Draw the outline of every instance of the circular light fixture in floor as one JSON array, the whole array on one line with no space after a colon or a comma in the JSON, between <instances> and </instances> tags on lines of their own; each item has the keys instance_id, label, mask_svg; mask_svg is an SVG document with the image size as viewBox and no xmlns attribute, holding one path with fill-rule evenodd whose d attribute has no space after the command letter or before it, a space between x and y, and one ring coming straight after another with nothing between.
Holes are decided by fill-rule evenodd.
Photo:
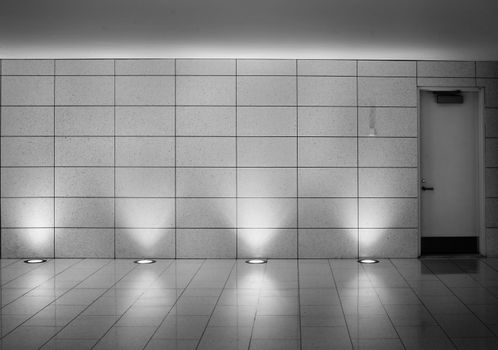
<instances>
[{"instance_id":1,"label":"circular light fixture in floor","mask_svg":"<svg viewBox=\"0 0 498 350\"><path fill-rule=\"evenodd\" d=\"M246 260L246 263L251 264L263 264L267 263L267 259L263 259L257 258L256 259L252 259Z\"/></svg>"},{"instance_id":2,"label":"circular light fixture in floor","mask_svg":"<svg viewBox=\"0 0 498 350\"><path fill-rule=\"evenodd\" d=\"M155 260L151 259L142 259L134 261L134 263L139 264L151 264L156 262Z\"/></svg>"},{"instance_id":3,"label":"circular light fixture in floor","mask_svg":"<svg viewBox=\"0 0 498 350\"><path fill-rule=\"evenodd\" d=\"M28 259L23 262L25 263L32 264L36 264L43 263L47 261L46 259Z\"/></svg>"},{"instance_id":4,"label":"circular light fixture in floor","mask_svg":"<svg viewBox=\"0 0 498 350\"><path fill-rule=\"evenodd\" d=\"M365 264L374 264L379 263L379 260L366 258L365 259L361 259L357 261L360 263Z\"/></svg>"}]
</instances>

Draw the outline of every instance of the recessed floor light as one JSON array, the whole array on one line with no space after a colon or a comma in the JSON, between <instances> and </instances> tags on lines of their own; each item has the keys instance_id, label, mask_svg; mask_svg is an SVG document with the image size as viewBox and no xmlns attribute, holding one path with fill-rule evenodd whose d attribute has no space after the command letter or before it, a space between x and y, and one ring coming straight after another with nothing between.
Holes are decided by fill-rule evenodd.
<instances>
[{"instance_id":1,"label":"recessed floor light","mask_svg":"<svg viewBox=\"0 0 498 350\"><path fill-rule=\"evenodd\" d=\"M267 263L267 259L250 259L245 261L247 262L245 263L252 264L263 264Z\"/></svg>"},{"instance_id":2,"label":"recessed floor light","mask_svg":"<svg viewBox=\"0 0 498 350\"><path fill-rule=\"evenodd\" d=\"M366 264L374 264L379 263L379 260L373 259L362 259L358 260L359 263Z\"/></svg>"},{"instance_id":3,"label":"recessed floor light","mask_svg":"<svg viewBox=\"0 0 498 350\"><path fill-rule=\"evenodd\" d=\"M136 264L151 264L156 262L155 260L151 259L142 259L134 261Z\"/></svg>"},{"instance_id":4,"label":"recessed floor light","mask_svg":"<svg viewBox=\"0 0 498 350\"><path fill-rule=\"evenodd\" d=\"M28 259L24 261L25 263L32 264L36 264L43 263L47 261L46 259Z\"/></svg>"}]
</instances>

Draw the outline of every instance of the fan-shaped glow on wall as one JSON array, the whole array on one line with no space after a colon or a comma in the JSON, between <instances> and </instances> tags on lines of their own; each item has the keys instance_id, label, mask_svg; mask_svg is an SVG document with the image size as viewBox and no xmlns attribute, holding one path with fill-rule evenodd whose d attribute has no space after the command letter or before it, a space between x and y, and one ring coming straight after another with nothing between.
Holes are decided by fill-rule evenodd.
<instances>
[{"instance_id":1,"label":"fan-shaped glow on wall","mask_svg":"<svg viewBox=\"0 0 498 350\"><path fill-rule=\"evenodd\" d=\"M381 235L376 234L372 234L372 233L371 230L360 230L359 234L360 254L362 249L365 249L370 247L376 244L379 239L381 239Z\"/></svg>"},{"instance_id":2,"label":"fan-shaped glow on wall","mask_svg":"<svg viewBox=\"0 0 498 350\"><path fill-rule=\"evenodd\" d=\"M53 227L53 199L49 198L4 198L2 201L2 227Z\"/></svg>"},{"instance_id":3,"label":"fan-shaped glow on wall","mask_svg":"<svg viewBox=\"0 0 498 350\"><path fill-rule=\"evenodd\" d=\"M13 229L2 229L2 238L3 244L2 251L5 258L34 257L53 257L54 228L15 228Z\"/></svg>"},{"instance_id":4,"label":"fan-shaped glow on wall","mask_svg":"<svg viewBox=\"0 0 498 350\"><path fill-rule=\"evenodd\" d=\"M265 248L274 244L278 244L273 240L277 237L271 229L263 230L251 229L253 230L249 230L248 234L238 235L243 240L243 244L252 256L260 256L265 253L266 249Z\"/></svg>"},{"instance_id":5,"label":"fan-shaped glow on wall","mask_svg":"<svg viewBox=\"0 0 498 350\"><path fill-rule=\"evenodd\" d=\"M26 229L28 230L23 230L23 235L25 235L26 243L33 247L38 247L46 245L48 241L54 240L53 239L53 231L50 229Z\"/></svg>"},{"instance_id":6,"label":"fan-shaped glow on wall","mask_svg":"<svg viewBox=\"0 0 498 350\"><path fill-rule=\"evenodd\" d=\"M2 240L4 257L21 257L25 256L48 257L53 256L53 245L54 237L53 222L54 218L53 199L49 198L4 198L2 201L2 211L1 219L3 227L12 227L12 229L2 229Z\"/></svg>"},{"instance_id":7,"label":"fan-shaped glow on wall","mask_svg":"<svg viewBox=\"0 0 498 350\"><path fill-rule=\"evenodd\" d=\"M146 255L150 254L151 252L156 246L164 236L164 230L160 229L127 229L127 237L131 242L131 244L135 247L137 251L142 252Z\"/></svg>"}]
</instances>

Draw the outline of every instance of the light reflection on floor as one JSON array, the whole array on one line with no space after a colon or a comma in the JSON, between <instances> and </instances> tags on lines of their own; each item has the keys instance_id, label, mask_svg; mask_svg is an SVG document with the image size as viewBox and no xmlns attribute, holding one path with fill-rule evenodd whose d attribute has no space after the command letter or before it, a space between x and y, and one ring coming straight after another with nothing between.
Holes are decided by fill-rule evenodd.
<instances>
[{"instance_id":1,"label":"light reflection on floor","mask_svg":"<svg viewBox=\"0 0 498 350\"><path fill-rule=\"evenodd\" d=\"M384 260L374 265L362 265L353 260L271 260L265 265L250 265L241 260L160 260L150 265L136 265L133 260L62 259L31 266L20 260L1 260L2 306L1 315L2 349L238 349L448 349L498 349L498 259L400 259Z\"/></svg>"}]
</instances>

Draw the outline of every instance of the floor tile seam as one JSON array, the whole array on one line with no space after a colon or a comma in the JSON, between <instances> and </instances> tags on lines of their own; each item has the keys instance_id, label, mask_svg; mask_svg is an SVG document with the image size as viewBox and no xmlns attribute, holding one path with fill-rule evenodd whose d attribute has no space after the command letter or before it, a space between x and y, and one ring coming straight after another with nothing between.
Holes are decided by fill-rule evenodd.
<instances>
[{"instance_id":1,"label":"floor tile seam","mask_svg":"<svg viewBox=\"0 0 498 350\"><path fill-rule=\"evenodd\" d=\"M43 267L43 264L39 264L36 266L32 266L32 268L30 270L20 274L6 282L1 285L0 288L4 288L7 284L23 276ZM23 260L24 259L19 259L18 261L20 264ZM55 260L53 259L50 260L55 262ZM5 229L5 227L2 228Z\"/></svg>"},{"instance_id":2,"label":"floor tile seam","mask_svg":"<svg viewBox=\"0 0 498 350\"><path fill-rule=\"evenodd\" d=\"M300 260L296 258L297 278L297 291L298 311L298 316L299 336L299 346L300 350L304 349L303 348L302 335L303 335L302 330L302 318L300 301L301 299L301 291L300 270Z\"/></svg>"},{"instance_id":3,"label":"floor tile seam","mask_svg":"<svg viewBox=\"0 0 498 350\"><path fill-rule=\"evenodd\" d=\"M38 266L36 266L32 269L10 280L1 286L0 289L11 289L7 285L12 282L30 273L47 266L48 265L38 264ZM40 284L42 284L59 274L63 272L67 269L70 268L84 260L86 259L82 258L79 258L77 259L73 259L76 261L71 265L70 265L62 271L54 275L43 282ZM54 265L55 263L55 259L49 259L49 261L53 261ZM17 261L20 263L24 261L21 259ZM39 285L35 287L33 288L35 288L39 286ZM16 289L17 288L12 288L12 289Z\"/></svg>"},{"instance_id":4,"label":"floor tile seam","mask_svg":"<svg viewBox=\"0 0 498 350\"><path fill-rule=\"evenodd\" d=\"M113 323L102 336L100 336L92 347L92 350L112 329L120 326L116 326L117 324L130 309L135 306L137 301L147 292L147 288L143 288L145 290L138 295L130 299L134 300L130 304L121 315L109 315L117 317ZM156 277L154 280L150 281L148 286L152 285L156 281L172 266L174 262L173 259L165 259L169 260L168 263ZM128 272L130 273L135 270L137 271L140 266L136 266ZM115 285L121 281L127 274L121 279L115 283ZM110 290L113 287L110 287L106 292ZM101 298L99 296L95 301ZM138 326L141 327L147 327L145 326ZM135 325L131 327L136 327Z\"/></svg>"},{"instance_id":5,"label":"floor tile seam","mask_svg":"<svg viewBox=\"0 0 498 350\"><path fill-rule=\"evenodd\" d=\"M258 309L261 299L262 292L263 288L263 284L266 278L268 269L268 264L269 263L265 264L263 273L262 273L260 285L258 289L257 297L256 310L254 314L250 336L248 347L250 350L253 339L254 331L256 320L258 316ZM237 287L236 291L240 290ZM236 296L238 299L238 294Z\"/></svg>"},{"instance_id":6,"label":"floor tile seam","mask_svg":"<svg viewBox=\"0 0 498 350\"><path fill-rule=\"evenodd\" d=\"M0 259L1 263L2 262L6 261L5 262L9 260L13 260L13 261L6 265L1 267L0 270L4 270L3 269L13 265L17 263L20 263L21 261L21 259Z\"/></svg>"},{"instance_id":7,"label":"floor tile seam","mask_svg":"<svg viewBox=\"0 0 498 350\"><path fill-rule=\"evenodd\" d=\"M101 297L111 289L124 278L138 267L134 266L120 278L109 287L101 289L105 289L101 294L94 298L92 302L84 307L81 311L60 329L48 339L45 343L41 344L40 348L41 348L54 339L75 320L79 317L97 301ZM100 271L105 267L116 261L115 259L111 259L108 263L104 265L92 274L80 282L69 290L73 290L78 285L82 283L90 277L99 271ZM94 289L100 289L99 287Z\"/></svg>"},{"instance_id":8,"label":"floor tile seam","mask_svg":"<svg viewBox=\"0 0 498 350\"><path fill-rule=\"evenodd\" d=\"M496 272L498 272L498 265L496 266L492 266L494 265L489 264L489 258L485 258L487 259L480 259L481 262L482 260L484 264ZM497 260L498 263L498 259L494 259Z\"/></svg>"},{"instance_id":9,"label":"floor tile seam","mask_svg":"<svg viewBox=\"0 0 498 350\"><path fill-rule=\"evenodd\" d=\"M145 343L143 349L147 348L148 344L153 340L158 331L164 323L167 318L170 314L171 310L173 310L176 306L178 302L181 298L192 282L204 265L206 263L207 259L203 259L202 263L198 266L197 270L192 275L192 276L186 286L182 290L182 291L178 297L177 295L175 302L172 306L170 310L161 321L158 325L155 330L149 338Z\"/></svg>"},{"instance_id":10,"label":"floor tile seam","mask_svg":"<svg viewBox=\"0 0 498 350\"><path fill-rule=\"evenodd\" d=\"M403 279L407 284L411 290L415 295L423 306L424 308L430 315L435 322L437 326L445 335L450 341L452 345L453 345L456 350L457 346L447 332L442 326L435 316L435 313L433 313L416 291L411 285L405 277L399 270L397 266L393 263L391 259L387 259L394 267L398 272ZM423 260L419 260L421 264L428 268L431 272L438 280L441 283L448 289L449 289L439 278L436 274L434 274L430 268L426 265L425 264Z\"/></svg>"},{"instance_id":11,"label":"floor tile seam","mask_svg":"<svg viewBox=\"0 0 498 350\"><path fill-rule=\"evenodd\" d=\"M223 293L232 273L237 267L237 263L238 259L234 259L234 261L231 268L229 274L228 272L227 277L219 295L218 296L215 304L206 324L206 326L203 331L197 342L195 350L196 349L197 350L199 347L206 331L208 327L214 313Z\"/></svg>"},{"instance_id":12,"label":"floor tile seam","mask_svg":"<svg viewBox=\"0 0 498 350\"><path fill-rule=\"evenodd\" d=\"M86 259L78 259L71 265L70 265L61 271L57 273L48 279L44 281L36 286L32 288L31 288L20 296L8 303L2 306L1 309L2 309L18 300L27 294L31 292L39 287L43 284L61 274L65 272L71 268L85 260ZM50 305L54 303L59 297L65 294L74 288L74 286L59 296L57 297L44 307L31 316L22 323L6 334L2 334L0 338L3 338L37 314L42 311ZM2 291L3 289L3 285L1 289ZM16 289L18 288L14 288L12 289ZM41 266L37 267L40 268Z\"/></svg>"},{"instance_id":13,"label":"floor tile seam","mask_svg":"<svg viewBox=\"0 0 498 350\"><path fill-rule=\"evenodd\" d=\"M354 349L353 339L351 335L351 331L349 326L346 320L346 314L344 310L344 307L337 286L333 269L331 264L331 260L327 258L327 261L335 287L334 289L337 294L337 298L338 298L342 313L343 318L348 334L349 339L352 347Z\"/></svg>"},{"instance_id":14,"label":"floor tile seam","mask_svg":"<svg viewBox=\"0 0 498 350\"><path fill-rule=\"evenodd\" d=\"M49 307L54 304L57 300L58 299L62 297L66 294L75 289L77 285L78 285L92 275L96 273L112 262L110 260L108 263L101 266L91 274L81 281L60 295L55 298L54 300L38 311L29 317L6 334L3 334L1 338L3 339L7 336L12 333L17 329L22 326L38 314L42 312ZM78 259L80 260L76 262L56 275L57 275L82 262L88 259ZM74 319L73 317L69 323L73 321ZM61 328L56 334L63 328L62 326ZM79 316L79 314L75 317L75 318ZM45 343L41 345L41 346L45 345ZM50 340L53 336L49 339Z\"/></svg>"},{"instance_id":15,"label":"floor tile seam","mask_svg":"<svg viewBox=\"0 0 498 350\"><path fill-rule=\"evenodd\" d=\"M483 283L478 278L474 278L471 273L467 273L462 267L457 264L456 264L459 268L463 270L470 278L478 283L480 287L487 291L489 293L495 298L497 303L498 303L498 292L495 292L491 289L492 287L481 284ZM493 271L498 272L498 269L496 269L486 263L486 259L478 259L478 263L482 263L493 270ZM476 288L474 287L458 287L461 288ZM471 305L480 305L478 304L468 304Z\"/></svg>"},{"instance_id":16,"label":"floor tile seam","mask_svg":"<svg viewBox=\"0 0 498 350\"><path fill-rule=\"evenodd\" d=\"M400 342L404 349L406 350L407 348L402 339L395 325L390 316L377 291L374 287L373 289L385 313ZM365 268L363 264L359 264L359 269L361 269L365 272L369 282L372 283L371 277L367 270ZM391 264L391 260L387 259L386 260ZM358 313L358 323L360 318ZM358 328L358 334L359 332L359 326Z\"/></svg>"},{"instance_id":17,"label":"floor tile seam","mask_svg":"<svg viewBox=\"0 0 498 350\"><path fill-rule=\"evenodd\" d=\"M469 312L490 332L490 334L496 335L494 331L489 327L487 323L482 320L469 306L469 305L464 302L454 291L452 288L445 283L445 281L440 278L439 274L433 272L433 271L430 266L427 265L425 261L421 261L422 264L427 267L442 284L448 289L449 289L453 296L458 299L458 301L462 303ZM453 261L449 260L445 260L448 262L455 265L456 266L461 270L463 274L468 275L470 275L469 274ZM469 276L474 282L476 280ZM476 283L480 284L480 283L476 281Z\"/></svg>"},{"instance_id":18,"label":"floor tile seam","mask_svg":"<svg viewBox=\"0 0 498 350\"><path fill-rule=\"evenodd\" d=\"M472 277L472 273L468 272L456 262L452 260L447 260L458 267L462 272L462 273L466 275L478 284L481 288L485 290L495 297L498 303L498 297L490 288L492 287L483 285L479 279ZM445 274L437 273L432 274L449 290L466 306L468 305L461 300L461 298L454 292L452 288L460 288L464 289L466 288L471 289L477 287L469 287L465 286L457 287L451 287L446 284L439 276ZM485 261L482 262L487 266L490 267ZM492 268L494 270L498 272L498 269ZM469 304L470 305L480 305L478 304ZM480 263L483 259L479 259ZM430 269L430 267L424 264L428 268Z\"/></svg>"}]
</instances>

